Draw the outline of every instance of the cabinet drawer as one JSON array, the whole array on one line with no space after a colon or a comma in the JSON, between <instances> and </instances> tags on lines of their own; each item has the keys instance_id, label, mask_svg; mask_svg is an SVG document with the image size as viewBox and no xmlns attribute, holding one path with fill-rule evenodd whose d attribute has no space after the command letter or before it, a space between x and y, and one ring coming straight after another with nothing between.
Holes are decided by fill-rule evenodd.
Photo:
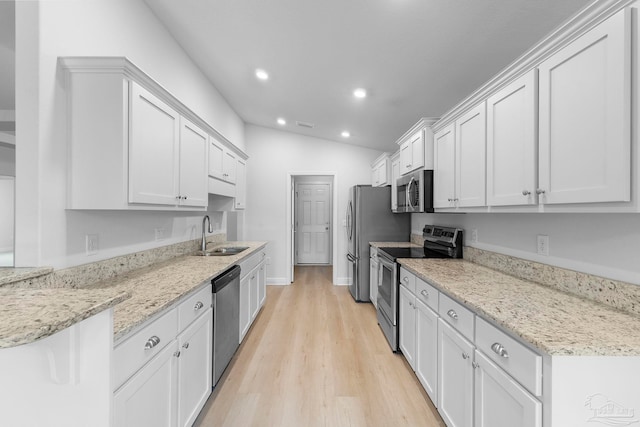
<instances>
[{"instance_id":1,"label":"cabinet drawer","mask_svg":"<svg viewBox=\"0 0 640 427\"><path fill-rule=\"evenodd\" d=\"M241 278L243 278L255 268L261 261L266 255L264 251L260 251L239 263L241 270Z\"/></svg>"},{"instance_id":2,"label":"cabinet drawer","mask_svg":"<svg viewBox=\"0 0 640 427\"><path fill-rule=\"evenodd\" d=\"M439 309L438 311L441 317L460 332L464 337L473 342L474 332L474 313L452 299L440 292L439 297Z\"/></svg>"},{"instance_id":3,"label":"cabinet drawer","mask_svg":"<svg viewBox=\"0 0 640 427\"><path fill-rule=\"evenodd\" d=\"M124 383L128 378L142 367L164 348L168 344L174 340L177 334L178 316L176 308L168 312L128 338L114 349L114 390Z\"/></svg>"},{"instance_id":4,"label":"cabinet drawer","mask_svg":"<svg viewBox=\"0 0 640 427\"><path fill-rule=\"evenodd\" d=\"M437 312L439 307L438 300L438 296L439 294L438 290L421 279L416 277L415 282L415 293L416 297L427 305L432 309Z\"/></svg>"},{"instance_id":5,"label":"cabinet drawer","mask_svg":"<svg viewBox=\"0 0 640 427\"><path fill-rule=\"evenodd\" d=\"M205 313L212 303L212 290L210 281L207 281L208 285L206 285L201 289L180 303L178 307L178 331L182 331L203 313Z\"/></svg>"},{"instance_id":6,"label":"cabinet drawer","mask_svg":"<svg viewBox=\"0 0 640 427\"><path fill-rule=\"evenodd\" d=\"M416 290L416 278L414 274L405 269L406 268L401 267L400 272L400 277L399 279L401 284L405 286L409 291L415 294Z\"/></svg>"},{"instance_id":7,"label":"cabinet drawer","mask_svg":"<svg viewBox=\"0 0 640 427\"><path fill-rule=\"evenodd\" d=\"M542 376L542 358L524 345L481 318L477 318L477 324L475 342L478 349L515 379L534 395L540 396L542 392L541 384Z\"/></svg>"}]
</instances>

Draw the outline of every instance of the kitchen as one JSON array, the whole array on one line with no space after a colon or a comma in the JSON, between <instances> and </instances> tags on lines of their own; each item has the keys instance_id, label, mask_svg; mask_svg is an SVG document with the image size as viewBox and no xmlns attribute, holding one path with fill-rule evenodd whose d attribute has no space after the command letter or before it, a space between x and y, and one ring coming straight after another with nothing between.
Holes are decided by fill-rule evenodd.
<instances>
[{"instance_id":1,"label":"kitchen","mask_svg":"<svg viewBox=\"0 0 640 427\"><path fill-rule=\"evenodd\" d=\"M66 132L62 115L65 99L60 73L56 73L58 56L126 56L209 121L224 136L250 155L247 177L247 210L238 214L242 233L237 237L269 242L269 284L286 284L288 275L286 231L286 173L332 171L339 176L337 225L345 206L348 186L370 182L370 164L382 151L297 134L243 122L143 2L122 3L44 2L22 4L18 7L16 61L18 69L16 84L17 99L16 122L24 150L17 150L16 167L19 178L16 183L16 261L18 266L50 266L59 269L180 242L197 237L203 216L184 213L94 211L67 211L64 194L66 186ZM640 273L637 263L640 228L636 213L583 212L563 213L544 212L472 214L413 214L412 233L421 234L424 224L446 224L477 231L477 243L468 242L471 246L636 284ZM442 115L452 104L460 101L495 73L498 67L454 96L449 105L436 111L421 111L419 116L404 119L404 127L388 139L392 143L423 114ZM86 234L99 235L99 253L89 256L84 253ZM337 284L345 283L347 275L346 261L340 256L334 265ZM549 256L537 255L536 241L538 234L549 236ZM211 215L220 234L226 231L227 216L214 209ZM345 253L341 230L336 230L338 253ZM155 240L154 229L164 230L165 239ZM162 46L163 54L158 56L149 46ZM273 161L250 161L256 159L271 159L275 152L279 158ZM634 169L633 182L637 182L637 173ZM523 48L505 62L522 53Z\"/></svg>"}]
</instances>

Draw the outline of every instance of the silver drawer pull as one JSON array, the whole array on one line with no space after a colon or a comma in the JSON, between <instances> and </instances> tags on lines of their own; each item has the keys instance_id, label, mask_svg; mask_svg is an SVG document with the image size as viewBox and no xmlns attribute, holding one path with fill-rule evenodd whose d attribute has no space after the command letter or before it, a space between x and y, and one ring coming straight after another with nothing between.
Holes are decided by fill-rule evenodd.
<instances>
[{"instance_id":1,"label":"silver drawer pull","mask_svg":"<svg viewBox=\"0 0 640 427\"><path fill-rule=\"evenodd\" d=\"M194 308L194 312L195 311L202 309L204 306L204 305L201 301L199 301L195 304Z\"/></svg>"},{"instance_id":2,"label":"silver drawer pull","mask_svg":"<svg viewBox=\"0 0 640 427\"><path fill-rule=\"evenodd\" d=\"M160 338L157 336L151 336L147 341L144 348L147 350L151 349L158 345L160 342Z\"/></svg>"},{"instance_id":3,"label":"silver drawer pull","mask_svg":"<svg viewBox=\"0 0 640 427\"><path fill-rule=\"evenodd\" d=\"M465 359L465 360L469 358L469 354L465 352L463 352L462 355L463 359Z\"/></svg>"},{"instance_id":4,"label":"silver drawer pull","mask_svg":"<svg viewBox=\"0 0 640 427\"><path fill-rule=\"evenodd\" d=\"M450 309L447 313L448 316L455 320L459 319L458 318L458 316L456 312L452 309Z\"/></svg>"},{"instance_id":5,"label":"silver drawer pull","mask_svg":"<svg viewBox=\"0 0 640 427\"><path fill-rule=\"evenodd\" d=\"M508 358L509 356L508 352L507 351L504 347L504 346L499 343L495 342L491 347L491 348L495 353L504 358Z\"/></svg>"},{"instance_id":6,"label":"silver drawer pull","mask_svg":"<svg viewBox=\"0 0 640 427\"><path fill-rule=\"evenodd\" d=\"M184 343L182 347L186 349L190 348L189 347L189 343L187 342L188 343Z\"/></svg>"},{"instance_id":7,"label":"silver drawer pull","mask_svg":"<svg viewBox=\"0 0 640 427\"><path fill-rule=\"evenodd\" d=\"M522 193L522 195L527 196L531 194L531 192L527 190L523 190Z\"/></svg>"},{"instance_id":8,"label":"silver drawer pull","mask_svg":"<svg viewBox=\"0 0 640 427\"><path fill-rule=\"evenodd\" d=\"M175 357L179 358L181 354L182 353L178 350L173 353L174 357Z\"/></svg>"},{"instance_id":9,"label":"silver drawer pull","mask_svg":"<svg viewBox=\"0 0 640 427\"><path fill-rule=\"evenodd\" d=\"M408 277L404 276L406 277L403 277L402 281L405 283L408 283Z\"/></svg>"},{"instance_id":10,"label":"silver drawer pull","mask_svg":"<svg viewBox=\"0 0 640 427\"><path fill-rule=\"evenodd\" d=\"M421 296L422 295L427 298L429 297L428 292L426 290L422 290L421 292Z\"/></svg>"}]
</instances>

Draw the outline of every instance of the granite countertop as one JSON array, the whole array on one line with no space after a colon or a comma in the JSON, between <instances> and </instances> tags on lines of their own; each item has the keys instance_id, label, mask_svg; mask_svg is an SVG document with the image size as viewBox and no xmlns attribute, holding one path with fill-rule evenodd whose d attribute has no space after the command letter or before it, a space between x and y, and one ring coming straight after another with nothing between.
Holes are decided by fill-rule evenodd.
<instances>
[{"instance_id":1,"label":"granite countertop","mask_svg":"<svg viewBox=\"0 0 640 427\"><path fill-rule=\"evenodd\" d=\"M29 343L51 335L102 311L114 306L128 298L129 294L118 289L88 290L80 290L64 288L48 289L0 289L0 348L7 348Z\"/></svg>"},{"instance_id":2,"label":"granite countertop","mask_svg":"<svg viewBox=\"0 0 640 427\"><path fill-rule=\"evenodd\" d=\"M162 262L78 289L66 287L38 289L24 288L0 288L0 348L7 348L29 343L54 334L110 307L114 307L114 343L177 302L181 298L198 289L202 284L266 246L266 242L225 242L224 244L212 245L207 249L232 246L245 246L249 248L238 255L205 257L186 255ZM52 268L34 269L11 269L13 281L50 273Z\"/></svg>"},{"instance_id":3,"label":"granite countertop","mask_svg":"<svg viewBox=\"0 0 640 427\"><path fill-rule=\"evenodd\" d=\"M0 286L19 281L26 280L45 275L51 273L54 269L50 267L34 267L32 268L0 268Z\"/></svg>"},{"instance_id":4,"label":"granite countertop","mask_svg":"<svg viewBox=\"0 0 640 427\"><path fill-rule=\"evenodd\" d=\"M483 317L501 326L540 350L552 356L578 355L583 356L640 356L640 317L611 308L605 305L559 291L555 289L524 280L463 260L423 259L398 259L400 264L424 280L465 305Z\"/></svg>"},{"instance_id":5,"label":"granite countertop","mask_svg":"<svg viewBox=\"0 0 640 427\"><path fill-rule=\"evenodd\" d=\"M231 266L238 263L266 246L266 242L228 242L220 245L209 246L208 249L229 246L248 246L248 249L237 255L225 256L210 256L206 257L186 255L140 269L92 285L90 289L109 289L127 293L132 296L114 307L114 342L117 342L141 326L148 320L158 315L166 309L174 305L183 297L196 290L206 281L210 280Z\"/></svg>"}]
</instances>

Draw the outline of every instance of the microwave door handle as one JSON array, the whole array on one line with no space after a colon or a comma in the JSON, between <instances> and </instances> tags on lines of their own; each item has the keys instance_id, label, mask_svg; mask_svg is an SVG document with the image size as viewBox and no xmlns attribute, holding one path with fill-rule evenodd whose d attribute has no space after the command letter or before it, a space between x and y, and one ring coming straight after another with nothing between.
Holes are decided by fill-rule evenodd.
<instances>
[{"instance_id":1,"label":"microwave door handle","mask_svg":"<svg viewBox=\"0 0 640 427\"><path fill-rule=\"evenodd\" d=\"M412 210L415 208L414 207L411 203L411 195L410 197L411 192L411 188L415 180L412 176L411 178L408 184L407 183L407 188L406 193L407 203L406 203L410 210Z\"/></svg>"}]
</instances>

